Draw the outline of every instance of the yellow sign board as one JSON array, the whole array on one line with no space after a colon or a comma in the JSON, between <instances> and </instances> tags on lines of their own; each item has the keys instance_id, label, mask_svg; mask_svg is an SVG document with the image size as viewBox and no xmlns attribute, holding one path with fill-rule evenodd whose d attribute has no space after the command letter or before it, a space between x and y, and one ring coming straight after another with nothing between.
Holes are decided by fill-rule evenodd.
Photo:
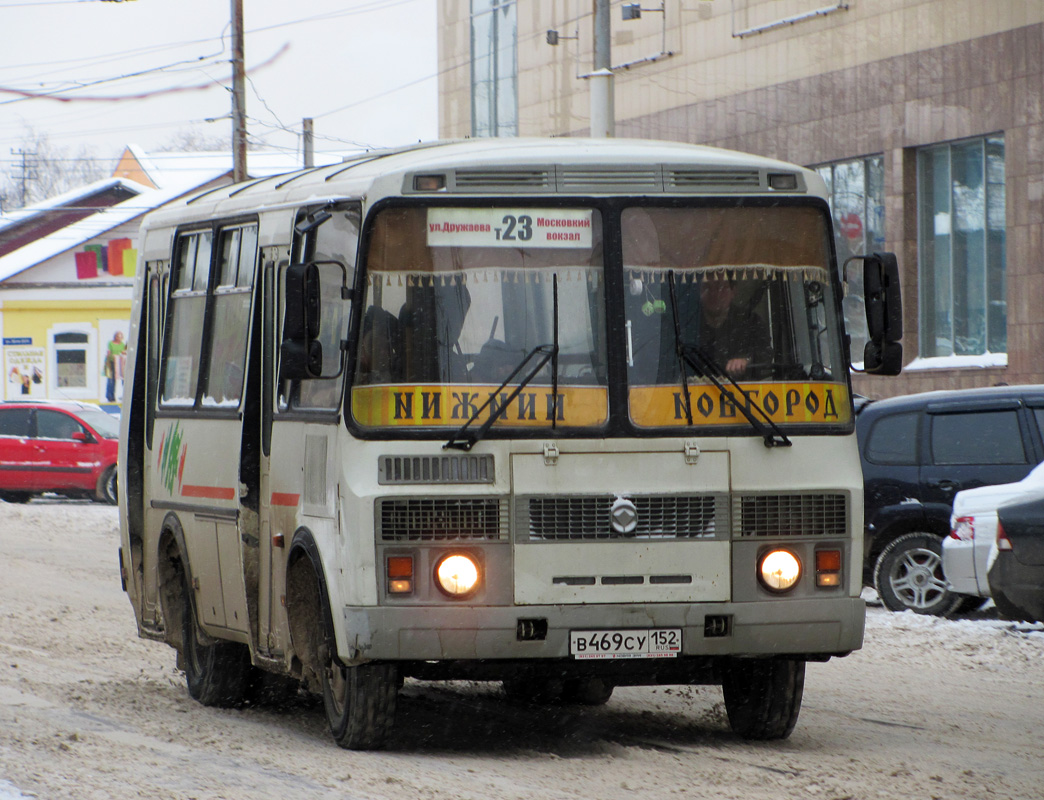
<instances>
[{"instance_id":1,"label":"yellow sign board","mask_svg":"<svg viewBox=\"0 0 1044 800\"><path fill-rule=\"evenodd\" d=\"M605 387L559 386L557 408L551 387L531 385L524 388L514 400L508 401L513 389L509 386L497 393L497 385L424 385L397 385L356 386L352 391L352 415L360 425L376 427L396 426L459 427L480 411L473 424L481 424L502 405L508 405L494 425L498 427L547 427L555 416L557 425L568 427L594 427L604 425L608 418L608 393Z\"/></svg>"},{"instance_id":2,"label":"yellow sign board","mask_svg":"<svg viewBox=\"0 0 1044 800\"><path fill-rule=\"evenodd\" d=\"M608 392L606 387L559 386L557 408L549 386L527 386L509 403L512 386L498 392L495 385L416 385L355 386L352 391L352 415L359 424L370 427L459 427L476 414L474 424L484 423L501 405L507 407L494 425L507 428L548 427L554 415L558 426L584 428L603 426L608 420ZM810 423L843 424L852 420L847 386L839 383L812 383L748 383L740 385L773 422L781 425ZM688 426L681 386L632 387L630 391L630 418L639 427ZM689 397L694 426L747 424L743 413L712 384L689 383ZM732 392L742 402L739 392Z\"/></svg>"},{"instance_id":3,"label":"yellow sign board","mask_svg":"<svg viewBox=\"0 0 1044 800\"><path fill-rule=\"evenodd\" d=\"M781 424L821 423L848 423L851 418L851 407L846 386L841 383L745 383L740 385L750 397L750 405L757 404L774 423ZM629 394L630 416L635 424L642 427L684 426L688 424L681 384L673 386L632 387ZM690 383L688 389L694 426L747 424L741 410L712 384ZM732 390L737 401L744 402L740 393ZM764 419L756 409L751 411L759 419Z\"/></svg>"}]
</instances>

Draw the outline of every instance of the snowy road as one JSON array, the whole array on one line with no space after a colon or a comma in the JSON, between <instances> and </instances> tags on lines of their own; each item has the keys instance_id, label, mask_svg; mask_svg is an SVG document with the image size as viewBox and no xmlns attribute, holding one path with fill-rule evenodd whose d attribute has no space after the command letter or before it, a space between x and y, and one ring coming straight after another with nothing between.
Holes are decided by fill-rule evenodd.
<instances>
[{"instance_id":1,"label":"snowy road","mask_svg":"<svg viewBox=\"0 0 1044 800\"><path fill-rule=\"evenodd\" d=\"M508 705L494 685L406 683L392 745L382 753L354 753L337 749L327 732L321 704L302 702L289 709L214 710L189 699L168 646L137 639L130 605L120 588L117 570L117 514L113 508L81 503L34 503L0 507L0 798L90 798L476 798L593 798L821 798L825 800L885 798L1040 798L1044 792L1044 628L986 619L946 621L869 609L865 649L847 658L808 666L803 710L792 738L782 743L750 744L729 734L718 687L620 688L606 707L531 709Z\"/></svg>"}]
</instances>

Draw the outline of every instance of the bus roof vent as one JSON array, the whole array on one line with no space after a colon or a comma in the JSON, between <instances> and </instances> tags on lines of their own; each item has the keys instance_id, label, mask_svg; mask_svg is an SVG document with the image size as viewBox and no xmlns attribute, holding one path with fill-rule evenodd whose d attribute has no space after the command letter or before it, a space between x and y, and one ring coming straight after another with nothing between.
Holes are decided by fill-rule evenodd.
<instances>
[{"instance_id":1,"label":"bus roof vent","mask_svg":"<svg viewBox=\"0 0 1044 800\"><path fill-rule=\"evenodd\" d=\"M453 190L460 192L477 191L492 191L497 190L513 192L538 191L552 191L554 187L554 176L553 167L543 167L499 169L480 169L458 170L454 173Z\"/></svg>"},{"instance_id":2,"label":"bus roof vent","mask_svg":"<svg viewBox=\"0 0 1044 800\"><path fill-rule=\"evenodd\" d=\"M699 169L687 167L665 167L664 174L665 190L681 192L726 191L756 191L764 188L760 171L756 169Z\"/></svg>"},{"instance_id":3,"label":"bus roof vent","mask_svg":"<svg viewBox=\"0 0 1044 800\"><path fill-rule=\"evenodd\" d=\"M663 192L663 182L661 169L657 166L626 167L608 166L592 166L583 168L569 167L558 168L557 191L564 192L595 191L593 192Z\"/></svg>"}]
</instances>

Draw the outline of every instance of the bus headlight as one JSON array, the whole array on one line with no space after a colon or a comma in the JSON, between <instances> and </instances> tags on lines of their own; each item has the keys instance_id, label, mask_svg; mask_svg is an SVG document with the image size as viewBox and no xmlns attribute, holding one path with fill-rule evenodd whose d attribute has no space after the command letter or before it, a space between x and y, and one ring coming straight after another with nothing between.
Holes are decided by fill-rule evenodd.
<instances>
[{"instance_id":1,"label":"bus headlight","mask_svg":"<svg viewBox=\"0 0 1044 800\"><path fill-rule=\"evenodd\" d=\"M759 559L758 570L758 577L762 585L770 591L780 593L787 591L793 587L799 579L801 574L801 562L791 551L780 549L767 552Z\"/></svg>"},{"instance_id":2,"label":"bus headlight","mask_svg":"<svg viewBox=\"0 0 1044 800\"><path fill-rule=\"evenodd\" d=\"M458 598L463 598L475 591L479 584L480 572L478 564L472 556L457 553L445 556L438 562L435 572L436 582L440 590L451 597Z\"/></svg>"}]
</instances>

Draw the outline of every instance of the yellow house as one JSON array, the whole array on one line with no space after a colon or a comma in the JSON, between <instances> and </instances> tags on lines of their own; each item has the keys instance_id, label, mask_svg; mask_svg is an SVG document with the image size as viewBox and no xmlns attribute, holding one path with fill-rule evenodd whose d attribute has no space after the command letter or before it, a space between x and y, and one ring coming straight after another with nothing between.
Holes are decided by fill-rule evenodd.
<instances>
[{"instance_id":1,"label":"yellow house","mask_svg":"<svg viewBox=\"0 0 1044 800\"><path fill-rule=\"evenodd\" d=\"M3 399L67 399L101 403L117 403L121 392L122 342L126 340L137 255L135 244L141 214L157 204L156 191L125 179L115 178L101 181L11 214L0 229L0 333L2 337ZM112 385L104 374L109 343L115 341L114 358L109 361Z\"/></svg>"},{"instance_id":2,"label":"yellow house","mask_svg":"<svg viewBox=\"0 0 1044 800\"><path fill-rule=\"evenodd\" d=\"M231 182L231 153L149 153L129 144L119 161L114 176L0 217L0 365L4 381L0 399L62 399L97 403L116 411L122 395L122 377L136 268L138 228L143 214L183 194ZM277 175L299 168L294 157L281 153L251 153L250 172L254 177Z\"/></svg>"}]
</instances>

